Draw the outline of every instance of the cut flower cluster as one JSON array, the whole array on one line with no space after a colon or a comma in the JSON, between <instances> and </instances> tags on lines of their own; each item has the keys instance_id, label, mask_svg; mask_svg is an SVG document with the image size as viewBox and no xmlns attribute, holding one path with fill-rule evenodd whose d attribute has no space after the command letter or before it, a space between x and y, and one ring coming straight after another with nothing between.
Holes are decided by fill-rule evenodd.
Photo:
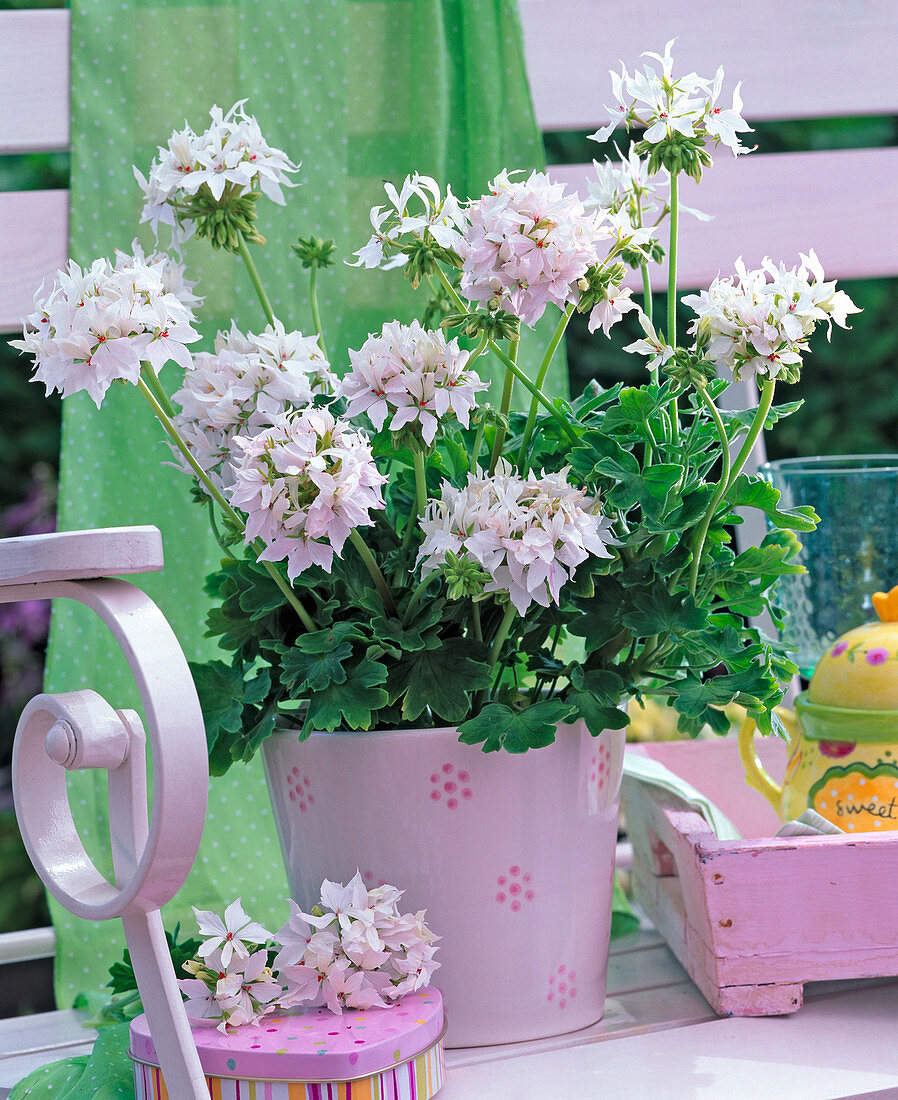
<instances>
[{"instance_id":1,"label":"cut flower cluster","mask_svg":"<svg viewBox=\"0 0 898 1100\"><path fill-rule=\"evenodd\" d=\"M434 958L437 937L424 922L425 911L401 915L398 905L402 892L387 884L368 891L358 872L347 886L324 880L319 903L307 914L290 898L290 917L274 937L245 913L239 898L227 908L223 919L211 911L194 910L201 935L208 937L198 951L198 957L184 966L193 977L179 980L189 1017L216 1022L220 1030L247 1024L255 1025L272 1012L288 1010L296 1006L325 1006L338 1015L345 1008L387 1008L406 994L428 985L439 964Z\"/></svg>"},{"instance_id":2,"label":"cut flower cluster","mask_svg":"<svg viewBox=\"0 0 898 1100\"><path fill-rule=\"evenodd\" d=\"M610 524L583 490L570 485L567 480L568 466L557 472L518 476L507 461L501 459L493 476L469 473L466 486L458 490L443 481L441 500L430 501L420 524L425 536L418 555L423 578L445 565L448 553L461 560L475 561L489 576L482 591L506 593L522 616L533 601L545 607L559 602L560 587L572 578L577 567L590 555L609 558Z\"/></svg>"}]
</instances>

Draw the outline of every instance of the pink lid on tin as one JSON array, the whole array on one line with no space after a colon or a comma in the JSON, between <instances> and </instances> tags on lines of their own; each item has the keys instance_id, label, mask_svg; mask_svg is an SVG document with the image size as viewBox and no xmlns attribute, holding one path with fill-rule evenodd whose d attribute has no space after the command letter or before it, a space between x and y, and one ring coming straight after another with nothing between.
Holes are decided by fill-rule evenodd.
<instances>
[{"instance_id":1,"label":"pink lid on tin","mask_svg":"<svg viewBox=\"0 0 898 1100\"><path fill-rule=\"evenodd\" d=\"M276 1081L340 1081L373 1075L416 1056L436 1042L442 1034L444 1021L442 998L437 988L429 987L404 996L392 1008L363 1010L347 1009L339 1017L325 1008L298 1008L262 1020L258 1026L244 1026L222 1034L212 1021L191 1024L203 1071L210 1076ZM130 1024L130 1053L136 1061L159 1065L145 1015L140 1015Z\"/></svg>"}]
</instances>

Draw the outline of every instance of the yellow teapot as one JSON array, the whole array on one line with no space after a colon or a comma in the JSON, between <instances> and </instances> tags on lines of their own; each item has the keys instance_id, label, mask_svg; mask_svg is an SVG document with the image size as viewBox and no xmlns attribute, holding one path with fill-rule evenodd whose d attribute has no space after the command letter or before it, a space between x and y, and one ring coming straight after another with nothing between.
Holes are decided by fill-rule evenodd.
<instances>
[{"instance_id":1,"label":"yellow teapot","mask_svg":"<svg viewBox=\"0 0 898 1100\"><path fill-rule=\"evenodd\" d=\"M880 620L848 631L819 659L808 688L795 699L795 713L776 708L789 733L787 769L781 785L773 780L762 767L753 747L755 725L749 718L739 732L740 749L748 783L768 799L785 822L797 817L809 807L846 832L898 830L898 585L888 593L877 593L871 598Z\"/></svg>"}]
</instances>

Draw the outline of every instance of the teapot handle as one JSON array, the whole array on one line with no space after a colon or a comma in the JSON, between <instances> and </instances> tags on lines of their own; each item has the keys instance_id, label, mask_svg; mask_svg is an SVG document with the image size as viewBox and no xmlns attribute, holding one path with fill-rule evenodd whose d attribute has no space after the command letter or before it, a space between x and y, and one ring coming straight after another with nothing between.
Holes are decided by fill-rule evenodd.
<instances>
[{"instance_id":1,"label":"teapot handle","mask_svg":"<svg viewBox=\"0 0 898 1100\"><path fill-rule=\"evenodd\" d=\"M747 783L765 797L771 804L778 814L781 814L782 784L775 782L767 773L760 761L754 747L755 723L751 717L747 717L740 727L738 738L740 753L745 770ZM790 760L794 752L800 736L800 727L796 716L793 712L777 706L775 712L785 726L789 736L788 743L788 753Z\"/></svg>"}]
</instances>

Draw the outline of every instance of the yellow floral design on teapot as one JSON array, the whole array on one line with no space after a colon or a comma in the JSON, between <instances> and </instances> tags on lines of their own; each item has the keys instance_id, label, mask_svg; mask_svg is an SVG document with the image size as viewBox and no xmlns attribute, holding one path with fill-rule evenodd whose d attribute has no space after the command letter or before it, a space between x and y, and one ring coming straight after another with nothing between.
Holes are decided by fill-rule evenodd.
<instances>
[{"instance_id":1,"label":"yellow floral design on teapot","mask_svg":"<svg viewBox=\"0 0 898 1100\"><path fill-rule=\"evenodd\" d=\"M783 821L791 820L810 807L846 832L898 830L898 586L887 593L877 593L871 598L880 620L850 630L828 649L817 664L807 691L796 697L794 714L778 707L777 712L789 732L788 763L782 784L776 783L762 768L753 749L754 723L748 719L738 735L748 782L771 802Z\"/></svg>"}]
</instances>

